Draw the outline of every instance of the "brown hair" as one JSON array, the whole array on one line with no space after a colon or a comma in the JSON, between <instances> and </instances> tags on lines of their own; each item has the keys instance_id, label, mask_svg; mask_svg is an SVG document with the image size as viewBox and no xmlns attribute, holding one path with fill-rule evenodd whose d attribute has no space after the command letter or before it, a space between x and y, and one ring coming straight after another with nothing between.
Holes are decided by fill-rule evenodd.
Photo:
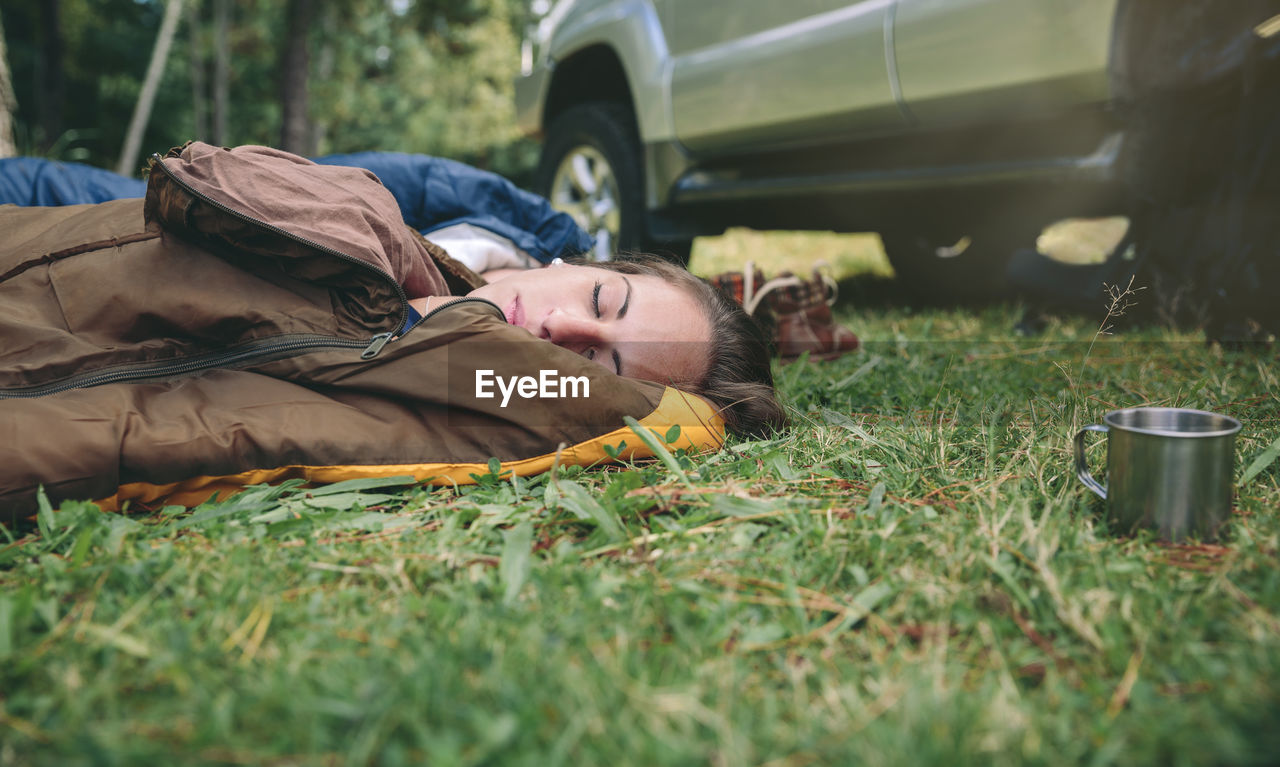
<instances>
[{"instance_id":1,"label":"brown hair","mask_svg":"<svg viewBox=\"0 0 1280 767\"><path fill-rule=\"evenodd\" d=\"M604 262L574 261L580 265L596 267L623 274L655 276L684 290L693 296L707 318L712 332L708 369L702 380L682 383L680 387L706 399L716 406L729 431L742 436L761 437L785 426L788 418L776 395L772 373L769 342L763 330L738 304L708 283L679 266L655 256L629 255L619 260Z\"/></svg>"}]
</instances>

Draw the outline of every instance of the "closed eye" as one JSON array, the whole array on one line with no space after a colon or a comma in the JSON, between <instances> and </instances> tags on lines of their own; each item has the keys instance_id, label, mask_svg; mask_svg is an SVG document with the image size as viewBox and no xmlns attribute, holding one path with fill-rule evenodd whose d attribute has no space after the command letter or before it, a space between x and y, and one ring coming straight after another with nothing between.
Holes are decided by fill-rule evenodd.
<instances>
[{"instance_id":1,"label":"closed eye","mask_svg":"<svg viewBox=\"0 0 1280 767\"><path fill-rule=\"evenodd\" d=\"M611 353L611 358L614 364L613 371L616 375L621 375L621 359L618 351L615 348ZM581 352L583 356L590 361L596 361L597 351L593 346Z\"/></svg>"}]
</instances>

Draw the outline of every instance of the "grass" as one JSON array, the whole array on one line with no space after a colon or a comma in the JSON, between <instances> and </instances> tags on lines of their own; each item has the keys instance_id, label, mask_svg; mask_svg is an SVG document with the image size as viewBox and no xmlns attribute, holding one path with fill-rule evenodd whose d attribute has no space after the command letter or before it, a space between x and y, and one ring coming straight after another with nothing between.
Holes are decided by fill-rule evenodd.
<instances>
[{"instance_id":1,"label":"grass","mask_svg":"<svg viewBox=\"0 0 1280 767\"><path fill-rule=\"evenodd\" d=\"M1229 352L1205 346L1198 334L1124 327L1095 339L1096 322L1057 318L1034 340L1013 335L1017 307L913 310L884 298L885 278L859 271L875 254L873 239L733 234L745 242L699 243L694 267L713 271L739 252L806 251L827 256L848 286L838 313L866 342L863 352L827 363L779 368L780 387L796 413L795 428L773 440L736 443L719 454L514 480L490 475L461 492L358 482L306 490L292 485L253 488L225 501L128 517L69 503L0 548L0 764L506 765L1113 764L1270 764L1280 752L1280 520L1280 391L1273 353ZM1190 406L1229 413L1246 423L1237 443L1237 508L1223 543L1168 544L1111 531L1071 470L1070 437L1111 408L1138 404Z\"/></svg>"}]
</instances>

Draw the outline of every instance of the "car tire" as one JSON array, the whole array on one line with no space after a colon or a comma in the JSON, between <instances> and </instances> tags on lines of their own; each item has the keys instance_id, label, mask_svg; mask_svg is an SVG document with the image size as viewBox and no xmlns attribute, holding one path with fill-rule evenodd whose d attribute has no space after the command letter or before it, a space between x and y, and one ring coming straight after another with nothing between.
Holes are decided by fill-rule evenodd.
<instances>
[{"instance_id":1,"label":"car tire","mask_svg":"<svg viewBox=\"0 0 1280 767\"><path fill-rule=\"evenodd\" d=\"M1014 252L1019 248L1034 247L1039 228L1029 224L1001 228L979 228L968 232L962 227L944 227L913 226L881 230L880 235L886 255L903 290L911 296L937 303L994 299L1007 293L1006 267Z\"/></svg>"},{"instance_id":2,"label":"car tire","mask_svg":"<svg viewBox=\"0 0 1280 767\"><path fill-rule=\"evenodd\" d=\"M534 191L546 197L555 209L569 214L591 237L596 244L591 256L598 260L608 260L619 254L650 252L684 265L688 264L692 240L655 241L648 235L643 172L643 149L630 106L615 102L590 102L568 108L553 119L548 126L534 182Z\"/></svg>"}]
</instances>

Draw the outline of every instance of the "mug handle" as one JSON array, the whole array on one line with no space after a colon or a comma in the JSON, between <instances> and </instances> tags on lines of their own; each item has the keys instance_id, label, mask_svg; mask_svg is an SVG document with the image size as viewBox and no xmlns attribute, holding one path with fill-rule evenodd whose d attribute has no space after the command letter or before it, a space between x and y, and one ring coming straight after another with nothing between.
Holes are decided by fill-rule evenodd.
<instances>
[{"instance_id":1,"label":"mug handle","mask_svg":"<svg viewBox=\"0 0 1280 767\"><path fill-rule=\"evenodd\" d=\"M1074 439L1074 452L1077 477L1083 484L1104 500L1107 496L1106 486L1099 483L1090 473L1085 456L1085 448L1084 441L1086 432L1091 431L1105 433L1109 431L1108 426L1095 424L1086 426L1077 432Z\"/></svg>"}]
</instances>

